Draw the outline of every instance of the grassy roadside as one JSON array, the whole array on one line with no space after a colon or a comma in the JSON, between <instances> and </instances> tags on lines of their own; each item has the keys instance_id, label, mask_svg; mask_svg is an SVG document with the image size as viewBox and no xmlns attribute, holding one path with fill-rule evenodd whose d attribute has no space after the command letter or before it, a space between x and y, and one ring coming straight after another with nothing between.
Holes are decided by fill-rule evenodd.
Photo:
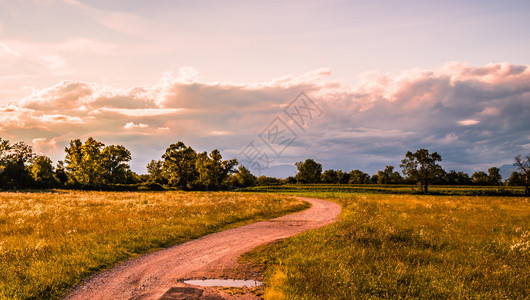
<instances>
[{"instance_id":1,"label":"grassy roadside","mask_svg":"<svg viewBox=\"0 0 530 300\"><path fill-rule=\"evenodd\" d=\"M65 289L75 284L95 271L107 268L122 260L185 241L241 224L274 217L306 208L306 204L290 197L272 194L261 195L242 193L216 192L209 193L197 192L91 192L57 191L46 193L0 193L0 299L43 299L58 298Z\"/></svg>"},{"instance_id":2,"label":"grassy roadside","mask_svg":"<svg viewBox=\"0 0 530 300\"><path fill-rule=\"evenodd\" d=\"M261 247L250 253L243 258L263 267L266 279L265 299L351 299L386 298L421 298L522 299L530 296L530 270L530 203L528 198L521 197L453 196L436 196L331 192L310 190L305 192L299 191L293 194L324 198L338 202L344 207L340 221L332 225L296 236L275 244Z\"/></svg>"}]
</instances>

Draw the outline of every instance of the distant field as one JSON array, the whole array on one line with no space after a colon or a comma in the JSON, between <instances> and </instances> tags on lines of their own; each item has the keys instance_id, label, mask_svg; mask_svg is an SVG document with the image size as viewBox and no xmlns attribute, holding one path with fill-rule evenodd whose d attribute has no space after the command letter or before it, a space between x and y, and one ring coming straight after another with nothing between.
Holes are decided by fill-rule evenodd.
<instances>
[{"instance_id":1,"label":"distant field","mask_svg":"<svg viewBox=\"0 0 530 300\"><path fill-rule=\"evenodd\" d=\"M291 186L283 190L277 186L268 191L324 198L340 203L343 207L342 219L333 225L296 236L275 244L262 247L248 254L243 258L262 266L266 276L266 299L314 299L431 298L494 299L527 299L530 294L530 199L525 197L479 196L436 196L363 193L350 193L340 189L334 190L328 186L319 191L315 186Z\"/></svg>"},{"instance_id":2,"label":"distant field","mask_svg":"<svg viewBox=\"0 0 530 300\"><path fill-rule=\"evenodd\" d=\"M63 291L95 271L107 268L122 260L141 254L245 223L270 218L308 207L302 201L275 194L257 195L253 194L220 192L213 193L185 192L91 192L58 191L46 193L0 193L0 299L47 299L59 297Z\"/></svg>"},{"instance_id":3,"label":"distant field","mask_svg":"<svg viewBox=\"0 0 530 300\"><path fill-rule=\"evenodd\" d=\"M288 185L268 186L258 186L247 188L244 191L257 192L278 192L296 195L300 194L315 193L319 195L325 194L329 196L356 193L363 193L402 194L422 194L418 185L398 185L390 184L386 185L370 184L286 184ZM429 185L429 193L436 195L465 195L474 196L478 195L485 196L524 196L524 187L516 186L467 186Z\"/></svg>"}]
</instances>

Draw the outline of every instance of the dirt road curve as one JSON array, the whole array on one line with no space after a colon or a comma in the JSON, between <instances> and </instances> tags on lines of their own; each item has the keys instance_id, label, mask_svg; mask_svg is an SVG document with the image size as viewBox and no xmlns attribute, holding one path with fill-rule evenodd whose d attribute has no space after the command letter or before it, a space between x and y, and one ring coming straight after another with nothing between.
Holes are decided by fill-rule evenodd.
<instances>
[{"instance_id":1,"label":"dirt road curve","mask_svg":"<svg viewBox=\"0 0 530 300\"><path fill-rule=\"evenodd\" d=\"M294 235L304 231L320 227L334 222L341 210L340 206L331 202L317 199L300 198L311 203L313 207L301 212L228 230L210 235L127 261L107 271L95 275L67 294L64 299L160 299L163 295L165 299L180 299L178 298L168 298L167 292L172 288L186 286L182 283L182 279L199 278L217 278L228 274L232 277L248 277L248 274L242 274L238 271L232 272L237 265L237 258L242 254L249 251L257 246ZM220 299L203 297L199 299Z\"/></svg>"}]
</instances>

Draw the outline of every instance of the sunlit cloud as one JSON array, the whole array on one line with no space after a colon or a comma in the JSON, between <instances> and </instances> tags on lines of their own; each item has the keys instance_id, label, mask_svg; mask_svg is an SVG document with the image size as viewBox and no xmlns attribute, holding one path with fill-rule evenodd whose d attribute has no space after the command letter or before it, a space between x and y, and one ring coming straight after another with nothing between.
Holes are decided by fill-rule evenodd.
<instances>
[{"instance_id":1,"label":"sunlit cloud","mask_svg":"<svg viewBox=\"0 0 530 300\"><path fill-rule=\"evenodd\" d=\"M524 66L502 64L473 67L460 63L450 63L437 69L427 70L415 69L385 74L373 72L361 74L357 85L345 85L341 81L329 79L330 69L320 69L296 76L290 75L264 82L247 83L205 82L195 68L186 68L177 73L166 72L156 84L126 88L80 81L64 81L44 89L36 89L22 99L0 107L0 136L11 139L26 139L44 151L62 148L73 138L86 138L90 135L107 143L120 143L131 149L134 158L133 167L141 173L147 161L158 158L169 144L181 140L199 150L218 148L226 154L237 156L251 140L256 140L260 132L276 117L284 115L283 110L302 90L324 110L322 116L313 120L303 131L298 131L298 138L281 156L274 159L274 165L281 166L309 157L319 160L328 168L379 168L379 164L399 164L399 159L406 151L418 148L427 148L440 152L449 168L467 168L508 162L530 142L528 134L529 96L530 69ZM294 123L287 121L288 126L297 131ZM59 150L53 159L63 159Z\"/></svg>"},{"instance_id":2,"label":"sunlit cloud","mask_svg":"<svg viewBox=\"0 0 530 300\"><path fill-rule=\"evenodd\" d=\"M469 119L468 120L464 120L458 121L458 125L459 124L463 126L467 126L474 125L479 123L481 122L477 120L473 120Z\"/></svg>"},{"instance_id":3,"label":"sunlit cloud","mask_svg":"<svg viewBox=\"0 0 530 300\"><path fill-rule=\"evenodd\" d=\"M141 117L150 117L168 115L173 115L179 112L183 111L183 109L171 108L147 109L126 109L110 108L104 107L99 109L94 113L107 112L111 112L119 114L124 116Z\"/></svg>"},{"instance_id":4,"label":"sunlit cloud","mask_svg":"<svg viewBox=\"0 0 530 300\"><path fill-rule=\"evenodd\" d=\"M220 136L232 134L231 133L227 131L223 131L215 130L214 131L210 131L210 134L216 136Z\"/></svg>"},{"instance_id":5,"label":"sunlit cloud","mask_svg":"<svg viewBox=\"0 0 530 300\"><path fill-rule=\"evenodd\" d=\"M58 153L60 148L58 144L56 143L58 142L57 138L53 138L48 140L47 138L34 138L31 143L35 152L41 155L45 155L49 156Z\"/></svg>"},{"instance_id":6,"label":"sunlit cloud","mask_svg":"<svg viewBox=\"0 0 530 300\"><path fill-rule=\"evenodd\" d=\"M129 122L124 125L125 130L126 129L143 128L148 128L149 126L149 125L141 123L136 124L132 122Z\"/></svg>"}]
</instances>

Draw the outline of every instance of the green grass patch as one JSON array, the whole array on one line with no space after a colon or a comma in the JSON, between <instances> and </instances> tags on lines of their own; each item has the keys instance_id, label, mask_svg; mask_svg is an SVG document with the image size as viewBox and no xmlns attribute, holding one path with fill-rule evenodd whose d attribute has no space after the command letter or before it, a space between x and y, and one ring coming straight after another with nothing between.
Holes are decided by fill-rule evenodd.
<instances>
[{"instance_id":1,"label":"green grass patch","mask_svg":"<svg viewBox=\"0 0 530 300\"><path fill-rule=\"evenodd\" d=\"M525 299L530 293L530 203L528 198L520 197L454 196L436 196L362 193L354 194L338 191L313 192L305 192L306 196L328 198L341 204L344 209L339 222L323 228L301 234L278 243L261 247L243 257L264 268L266 288L265 299L361 299L400 298Z\"/></svg>"},{"instance_id":2,"label":"green grass patch","mask_svg":"<svg viewBox=\"0 0 530 300\"><path fill-rule=\"evenodd\" d=\"M312 193L316 195L336 195L356 193L381 194L421 194L421 190L419 185L404 185L390 184L386 185L372 184L284 184L286 185L264 186L257 186L244 189L244 191L252 192L277 193L296 195L302 194L307 195ZM451 195L474 196L524 196L524 187L516 186L459 186L437 185L429 185L429 194L434 195Z\"/></svg>"},{"instance_id":3,"label":"green grass patch","mask_svg":"<svg viewBox=\"0 0 530 300\"><path fill-rule=\"evenodd\" d=\"M92 273L112 266L118 262L145 253L176 244L237 225L274 217L309 207L305 202L281 195L219 192L102 192L57 191L53 192L17 193L0 193L0 299L44 299L57 298L69 287L73 286Z\"/></svg>"}]
</instances>

